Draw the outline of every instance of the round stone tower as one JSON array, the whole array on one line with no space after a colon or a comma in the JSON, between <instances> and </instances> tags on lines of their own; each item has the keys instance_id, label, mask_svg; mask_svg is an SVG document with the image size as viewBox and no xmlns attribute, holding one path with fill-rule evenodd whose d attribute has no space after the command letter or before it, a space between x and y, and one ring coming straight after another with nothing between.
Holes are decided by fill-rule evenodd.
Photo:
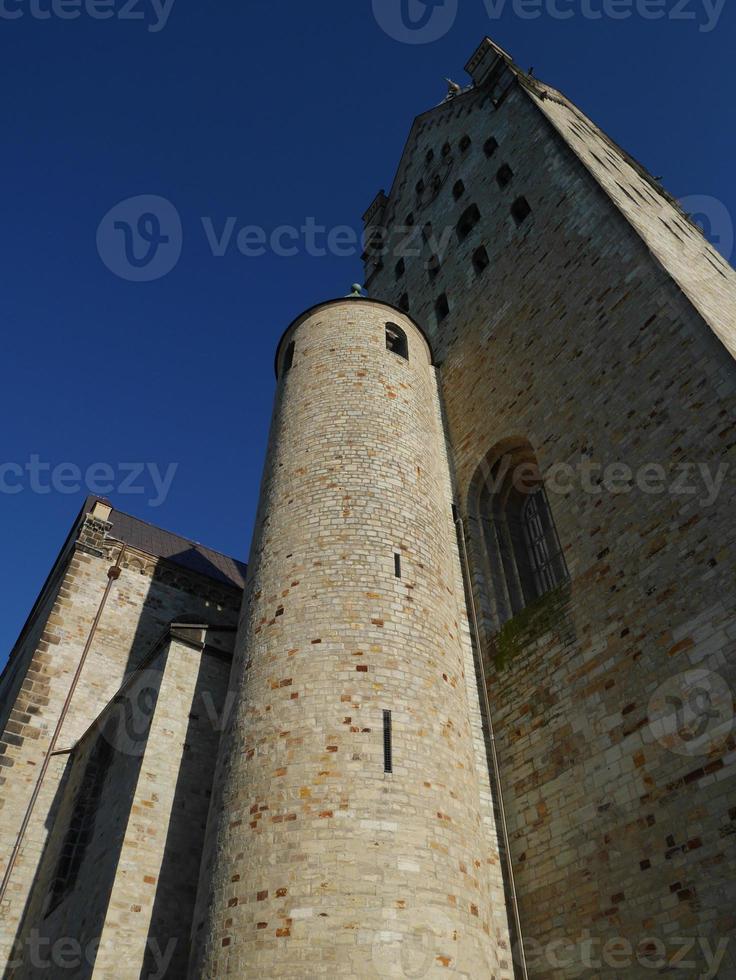
<instances>
[{"instance_id":1,"label":"round stone tower","mask_svg":"<svg viewBox=\"0 0 736 980\"><path fill-rule=\"evenodd\" d=\"M314 307L289 326L277 353L278 390L233 673L235 701L222 741L194 926L191 976L264 978L464 976L482 978L509 976L508 937L470 648L465 623L450 481L431 349L416 323L392 306L363 298L345 298Z\"/></svg>"}]
</instances>

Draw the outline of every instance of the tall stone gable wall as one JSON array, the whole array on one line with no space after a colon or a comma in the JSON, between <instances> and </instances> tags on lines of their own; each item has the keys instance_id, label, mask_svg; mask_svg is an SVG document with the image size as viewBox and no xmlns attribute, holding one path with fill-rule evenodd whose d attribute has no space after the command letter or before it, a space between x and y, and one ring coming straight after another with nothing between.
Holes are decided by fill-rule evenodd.
<instances>
[{"instance_id":1,"label":"tall stone gable wall","mask_svg":"<svg viewBox=\"0 0 736 980\"><path fill-rule=\"evenodd\" d=\"M654 936L653 956L678 954L675 936L727 941L734 930L734 736L724 737L704 756L660 744L651 722L650 698L665 681L677 689L688 670L703 669L721 676L736 691L734 597L734 364L731 356L663 265L675 266L688 292L704 287L700 303L717 325L733 323L733 272L714 268L703 283L689 254L718 267L709 245L688 229L688 248L677 254L676 236L663 225L678 211L647 182L635 229L576 154L508 70L493 90L474 89L417 120L389 201L368 216L391 227L431 222L435 238L451 230L438 277L431 281L425 264L432 248L404 257L405 273L397 275L395 251L383 257L382 269L369 264L371 295L397 303L407 293L413 315L428 328L437 360L460 511L466 516L471 483L488 451L509 436L529 439L544 472L558 462L577 467L583 456L601 465L622 461L635 473L654 462L667 468L666 492L610 492L595 480L588 491L576 475L565 492L548 494L572 579L537 615L509 625L493 643L494 623L484 621L486 661L524 932L533 976L577 975L555 963L548 943L567 939L579 967L586 937L596 942L622 937L634 947ZM451 168L438 195L421 200L414 189L421 178L427 185L446 142L451 145ZM458 216L474 201L482 218L462 245L453 232ZM723 473L721 490L711 503L698 464ZM519 227L510 213L511 203L523 194L533 210ZM484 244L491 264L479 275L470 255ZM628 163L607 143L611 169L629 175ZM451 313L438 323L434 300L445 292ZM504 162L514 171L510 184L501 189L495 176ZM626 976L651 973L630 958ZM724 977L736 969L732 950L726 952ZM499 141L492 158L482 150L489 136ZM455 202L451 189L461 178L466 192ZM544 102L549 117L568 112ZM684 473L695 492L681 492ZM459 147L464 135L472 140L464 154ZM618 975L604 963L600 975Z\"/></svg>"},{"instance_id":2,"label":"tall stone gable wall","mask_svg":"<svg viewBox=\"0 0 736 980\"><path fill-rule=\"evenodd\" d=\"M108 572L118 559L122 544L113 539L106 523L88 515L74 532L74 538L51 578L49 594L39 605L5 673L0 698L11 705L0 743L2 816L0 823L0 874L4 874L65 701L108 582ZM128 548L121 560L121 573L112 586L56 745L57 750L71 749L118 690L126 676L147 656L171 622L181 617L222 625L235 625L242 595L239 589L223 585ZM7 961L14 943L32 927L26 917L29 900L61 795L59 791L67 763L66 755L52 755L0 908L0 965Z\"/></svg>"}]
</instances>

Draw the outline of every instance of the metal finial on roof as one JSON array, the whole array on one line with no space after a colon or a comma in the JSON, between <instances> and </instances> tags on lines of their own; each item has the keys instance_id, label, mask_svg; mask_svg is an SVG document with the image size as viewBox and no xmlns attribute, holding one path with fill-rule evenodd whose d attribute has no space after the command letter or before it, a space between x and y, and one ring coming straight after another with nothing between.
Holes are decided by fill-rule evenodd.
<instances>
[{"instance_id":1,"label":"metal finial on roof","mask_svg":"<svg viewBox=\"0 0 736 980\"><path fill-rule=\"evenodd\" d=\"M363 289L364 287L360 284L353 284L351 288L352 289L351 293L347 294L347 298L363 298Z\"/></svg>"},{"instance_id":2,"label":"metal finial on roof","mask_svg":"<svg viewBox=\"0 0 736 980\"><path fill-rule=\"evenodd\" d=\"M448 85L448 97L453 98L462 93L462 89L459 84L448 78L445 79Z\"/></svg>"}]
</instances>

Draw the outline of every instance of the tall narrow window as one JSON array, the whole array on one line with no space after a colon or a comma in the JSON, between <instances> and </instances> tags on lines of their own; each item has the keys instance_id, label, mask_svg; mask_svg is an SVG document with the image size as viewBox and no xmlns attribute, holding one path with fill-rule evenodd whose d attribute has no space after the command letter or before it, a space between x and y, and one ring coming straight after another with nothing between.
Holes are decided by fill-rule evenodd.
<instances>
[{"instance_id":1,"label":"tall narrow window","mask_svg":"<svg viewBox=\"0 0 736 980\"><path fill-rule=\"evenodd\" d=\"M400 553L394 553L394 570L395 576L398 580L402 577L401 558Z\"/></svg>"},{"instance_id":2,"label":"tall narrow window","mask_svg":"<svg viewBox=\"0 0 736 980\"><path fill-rule=\"evenodd\" d=\"M393 353L407 360L408 360L408 342L406 334L396 323L388 322L386 325L386 348Z\"/></svg>"},{"instance_id":3,"label":"tall narrow window","mask_svg":"<svg viewBox=\"0 0 736 980\"><path fill-rule=\"evenodd\" d=\"M511 205L511 213L517 225L521 225L531 212L531 208L525 197L520 197Z\"/></svg>"},{"instance_id":4,"label":"tall narrow window","mask_svg":"<svg viewBox=\"0 0 736 980\"><path fill-rule=\"evenodd\" d=\"M499 145L497 140L494 137L490 137L484 145L484 152L487 158L491 158L498 148Z\"/></svg>"},{"instance_id":5,"label":"tall narrow window","mask_svg":"<svg viewBox=\"0 0 736 980\"><path fill-rule=\"evenodd\" d=\"M283 360L282 374L286 374L291 368L293 364L295 349L295 342L293 341L289 343L286 349Z\"/></svg>"},{"instance_id":6,"label":"tall narrow window","mask_svg":"<svg viewBox=\"0 0 736 980\"><path fill-rule=\"evenodd\" d=\"M410 308L410 304L408 294L404 292L399 300L399 306L401 310L405 312L409 312Z\"/></svg>"},{"instance_id":7,"label":"tall narrow window","mask_svg":"<svg viewBox=\"0 0 736 980\"><path fill-rule=\"evenodd\" d=\"M478 222L481 216L477 204L473 204L468 207L459 220L456 229L458 238L460 242L464 241Z\"/></svg>"},{"instance_id":8,"label":"tall narrow window","mask_svg":"<svg viewBox=\"0 0 736 980\"><path fill-rule=\"evenodd\" d=\"M486 611L496 630L526 606L569 579L569 575L550 506L533 449L526 440L510 440L491 453L478 469L471 492L470 509L476 536L473 546L474 555L485 587L480 606Z\"/></svg>"},{"instance_id":9,"label":"tall narrow window","mask_svg":"<svg viewBox=\"0 0 736 980\"><path fill-rule=\"evenodd\" d=\"M392 742L392 718L390 710L383 710L383 736L384 758L384 773L393 773Z\"/></svg>"},{"instance_id":10,"label":"tall narrow window","mask_svg":"<svg viewBox=\"0 0 736 980\"><path fill-rule=\"evenodd\" d=\"M395 267L395 277L397 281L404 275L405 271L405 261L402 257L397 263Z\"/></svg>"},{"instance_id":11,"label":"tall narrow window","mask_svg":"<svg viewBox=\"0 0 736 980\"><path fill-rule=\"evenodd\" d=\"M453 188L453 196L455 200L459 200L465 192L465 186L462 180L458 180L455 184Z\"/></svg>"},{"instance_id":12,"label":"tall narrow window","mask_svg":"<svg viewBox=\"0 0 736 980\"><path fill-rule=\"evenodd\" d=\"M438 298L435 304L435 309L437 321L440 324L449 314L450 310L447 295L443 293Z\"/></svg>"},{"instance_id":13,"label":"tall narrow window","mask_svg":"<svg viewBox=\"0 0 736 980\"><path fill-rule=\"evenodd\" d=\"M511 181L513 177L513 172L508 164L503 164L498 171L496 177L498 185L502 188L506 187Z\"/></svg>"},{"instance_id":14,"label":"tall narrow window","mask_svg":"<svg viewBox=\"0 0 736 980\"><path fill-rule=\"evenodd\" d=\"M430 282L435 280L439 274L441 266L440 261L437 255L431 255L427 262L427 269Z\"/></svg>"},{"instance_id":15,"label":"tall narrow window","mask_svg":"<svg viewBox=\"0 0 736 980\"><path fill-rule=\"evenodd\" d=\"M91 840L104 784L114 754L112 732L99 732L97 741L87 761L74 802L69 824L58 860L51 889L49 911L58 905L74 887L87 848Z\"/></svg>"},{"instance_id":16,"label":"tall narrow window","mask_svg":"<svg viewBox=\"0 0 736 980\"><path fill-rule=\"evenodd\" d=\"M490 260L486 249L484 246L480 246L473 254L472 260L474 269L477 275L481 275L490 264Z\"/></svg>"}]
</instances>

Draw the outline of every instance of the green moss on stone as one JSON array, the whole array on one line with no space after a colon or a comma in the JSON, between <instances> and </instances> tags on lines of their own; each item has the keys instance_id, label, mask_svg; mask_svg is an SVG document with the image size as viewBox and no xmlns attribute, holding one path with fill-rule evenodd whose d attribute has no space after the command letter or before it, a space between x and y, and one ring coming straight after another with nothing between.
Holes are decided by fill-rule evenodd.
<instances>
[{"instance_id":1,"label":"green moss on stone","mask_svg":"<svg viewBox=\"0 0 736 980\"><path fill-rule=\"evenodd\" d=\"M503 671L518 654L522 653L525 647L547 633L559 627L563 622L569 596L569 583L565 583L531 603L515 616L504 624L494 641L495 652L494 663L497 671Z\"/></svg>"}]
</instances>

